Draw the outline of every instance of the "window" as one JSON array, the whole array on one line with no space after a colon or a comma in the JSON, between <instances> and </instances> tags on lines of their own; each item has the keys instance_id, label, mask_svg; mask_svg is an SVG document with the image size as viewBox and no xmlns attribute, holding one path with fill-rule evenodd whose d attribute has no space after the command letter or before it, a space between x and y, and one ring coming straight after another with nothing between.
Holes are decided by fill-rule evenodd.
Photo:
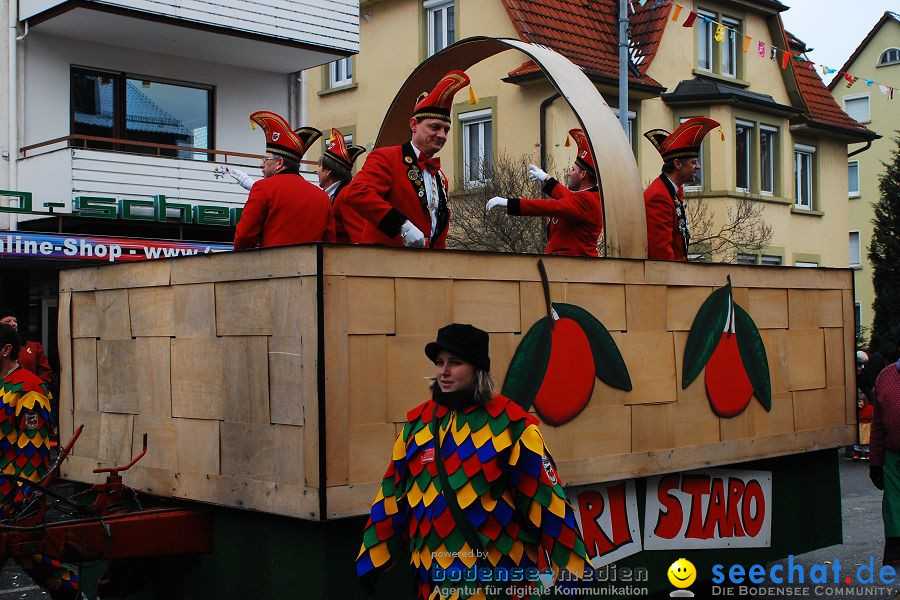
<instances>
[{"instance_id":1,"label":"window","mask_svg":"<svg viewBox=\"0 0 900 600\"><path fill-rule=\"evenodd\" d=\"M756 265L757 257L755 254L739 253L736 258L736 264L752 265Z\"/></svg>"},{"instance_id":2,"label":"window","mask_svg":"<svg viewBox=\"0 0 900 600\"><path fill-rule=\"evenodd\" d=\"M464 185L478 184L490 179L493 175L493 144L492 117L491 108L462 114L459 117L462 127L463 149L463 177Z\"/></svg>"},{"instance_id":3,"label":"window","mask_svg":"<svg viewBox=\"0 0 900 600\"><path fill-rule=\"evenodd\" d=\"M857 267L861 266L860 231L851 231L849 234L849 267Z\"/></svg>"},{"instance_id":4,"label":"window","mask_svg":"<svg viewBox=\"0 0 900 600\"><path fill-rule=\"evenodd\" d=\"M713 36L715 26L713 22L717 19L716 13L699 10L695 26L697 33L697 49L698 57L697 68L709 71L713 71Z\"/></svg>"},{"instance_id":5,"label":"window","mask_svg":"<svg viewBox=\"0 0 900 600\"><path fill-rule=\"evenodd\" d=\"M698 155L698 161L700 168L695 174L693 183L683 185L683 190L690 192L697 192L703 190L703 180L704 176L703 161L703 148L705 141L701 143ZM693 116L689 117L680 117L680 123L683 123Z\"/></svg>"},{"instance_id":6,"label":"window","mask_svg":"<svg viewBox=\"0 0 900 600\"><path fill-rule=\"evenodd\" d=\"M336 88L353 84L353 68L352 57L348 57L333 62L329 64L329 88Z\"/></svg>"},{"instance_id":7,"label":"window","mask_svg":"<svg viewBox=\"0 0 900 600\"><path fill-rule=\"evenodd\" d=\"M423 5L426 11L427 29L427 56L431 56L455 42L455 8L453 0L427 0Z\"/></svg>"},{"instance_id":8,"label":"window","mask_svg":"<svg viewBox=\"0 0 900 600\"><path fill-rule=\"evenodd\" d=\"M807 210L812 210L813 206L813 159L815 151L814 147L795 144L794 153L795 204L796 207Z\"/></svg>"},{"instance_id":9,"label":"window","mask_svg":"<svg viewBox=\"0 0 900 600\"><path fill-rule=\"evenodd\" d=\"M869 94L861 94L863 95L845 96L843 100L844 104L844 111L853 119L861 123L866 123L871 121L870 117Z\"/></svg>"},{"instance_id":10,"label":"window","mask_svg":"<svg viewBox=\"0 0 900 600\"><path fill-rule=\"evenodd\" d=\"M896 48L891 48L886 50L880 55L877 66L885 66L900 63L900 49Z\"/></svg>"},{"instance_id":11,"label":"window","mask_svg":"<svg viewBox=\"0 0 900 600\"><path fill-rule=\"evenodd\" d=\"M768 266L779 266L782 264L782 260L781 256L775 255L761 255L760 260L760 264Z\"/></svg>"},{"instance_id":12,"label":"window","mask_svg":"<svg viewBox=\"0 0 900 600\"><path fill-rule=\"evenodd\" d=\"M764 195L773 195L775 192L775 156L777 148L777 128L760 124L759 140L760 148L760 193Z\"/></svg>"},{"instance_id":13,"label":"window","mask_svg":"<svg viewBox=\"0 0 900 600\"><path fill-rule=\"evenodd\" d=\"M743 37L740 33L740 22L732 19L722 17L722 22L726 29L724 42L722 44L722 53L721 74L733 77L737 77L738 43L743 43Z\"/></svg>"},{"instance_id":14,"label":"window","mask_svg":"<svg viewBox=\"0 0 900 600\"><path fill-rule=\"evenodd\" d=\"M749 192L751 188L751 140L755 124L738 120L736 124L736 187L738 191Z\"/></svg>"},{"instance_id":15,"label":"window","mask_svg":"<svg viewBox=\"0 0 900 600\"><path fill-rule=\"evenodd\" d=\"M628 128L626 132L626 135L633 149L635 146L635 141L634 137L636 114L635 112L629 110L627 120ZM618 108L613 108L612 111L616 116L618 120L619 117L619 112Z\"/></svg>"},{"instance_id":16,"label":"window","mask_svg":"<svg viewBox=\"0 0 900 600\"><path fill-rule=\"evenodd\" d=\"M759 264L767 266L779 266L782 264L782 260L781 256L775 255L768 255L764 254L760 255L745 253L739 253L736 258L736 263L751 265Z\"/></svg>"},{"instance_id":17,"label":"window","mask_svg":"<svg viewBox=\"0 0 900 600\"><path fill-rule=\"evenodd\" d=\"M849 198L856 198L860 197L859 184L859 161L848 161L848 180Z\"/></svg>"},{"instance_id":18,"label":"window","mask_svg":"<svg viewBox=\"0 0 900 600\"><path fill-rule=\"evenodd\" d=\"M212 147L212 116L213 96L211 88L165 82L125 74L73 68L71 72L71 133L84 135L145 142L162 145L207 149ZM211 155L202 152L142 146L132 146L119 142L87 141L86 148L101 148L201 160L208 160Z\"/></svg>"},{"instance_id":19,"label":"window","mask_svg":"<svg viewBox=\"0 0 900 600\"><path fill-rule=\"evenodd\" d=\"M796 267L813 268L818 267L818 262L796 261L794 263Z\"/></svg>"}]
</instances>

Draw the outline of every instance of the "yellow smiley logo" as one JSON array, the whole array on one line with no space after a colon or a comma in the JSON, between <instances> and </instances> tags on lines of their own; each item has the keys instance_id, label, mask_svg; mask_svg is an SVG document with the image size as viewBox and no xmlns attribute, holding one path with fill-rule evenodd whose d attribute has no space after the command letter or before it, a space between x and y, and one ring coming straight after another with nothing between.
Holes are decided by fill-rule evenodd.
<instances>
[{"instance_id":1,"label":"yellow smiley logo","mask_svg":"<svg viewBox=\"0 0 900 600\"><path fill-rule=\"evenodd\" d=\"M689 561L683 558L678 558L669 568L667 572L668 578L671 584L677 588L686 588L693 584L696 578L697 572L693 564Z\"/></svg>"}]
</instances>

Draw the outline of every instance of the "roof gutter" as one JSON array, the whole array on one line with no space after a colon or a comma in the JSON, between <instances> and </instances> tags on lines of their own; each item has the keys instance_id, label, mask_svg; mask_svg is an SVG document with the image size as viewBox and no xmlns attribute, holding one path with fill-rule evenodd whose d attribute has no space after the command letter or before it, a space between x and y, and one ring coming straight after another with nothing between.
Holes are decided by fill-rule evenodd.
<instances>
[{"instance_id":1,"label":"roof gutter","mask_svg":"<svg viewBox=\"0 0 900 600\"><path fill-rule=\"evenodd\" d=\"M628 87L630 91L644 92L648 97L657 96L667 89L663 86L631 81L629 81ZM502 79L504 83L523 84L546 79L541 71L537 71L518 75L508 76ZM585 71L585 73L592 82L596 84L607 85L617 89L618 81L616 78L594 74Z\"/></svg>"},{"instance_id":2,"label":"roof gutter","mask_svg":"<svg viewBox=\"0 0 900 600\"><path fill-rule=\"evenodd\" d=\"M872 145L873 139L868 139L870 140L866 140L866 144L865 146L854 151L848 154L848 159L869 149Z\"/></svg>"}]
</instances>

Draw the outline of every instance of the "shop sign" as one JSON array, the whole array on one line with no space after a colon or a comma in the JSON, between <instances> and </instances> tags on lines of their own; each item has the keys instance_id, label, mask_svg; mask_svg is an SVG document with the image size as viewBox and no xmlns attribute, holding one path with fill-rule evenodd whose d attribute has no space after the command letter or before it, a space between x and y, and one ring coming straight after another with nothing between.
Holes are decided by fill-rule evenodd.
<instances>
[{"instance_id":1,"label":"shop sign","mask_svg":"<svg viewBox=\"0 0 900 600\"><path fill-rule=\"evenodd\" d=\"M138 239L115 237L85 236L36 233L26 232L1 232L0 237L0 258L26 258L100 261L117 263L202 254L233 250L232 244L223 244L166 240Z\"/></svg>"},{"instance_id":2,"label":"shop sign","mask_svg":"<svg viewBox=\"0 0 900 600\"><path fill-rule=\"evenodd\" d=\"M575 507L576 518L584 540L591 566L597 568L604 566L641 551L641 539L637 497L634 480L626 480L574 488L566 491Z\"/></svg>"},{"instance_id":3,"label":"shop sign","mask_svg":"<svg viewBox=\"0 0 900 600\"><path fill-rule=\"evenodd\" d=\"M771 544L772 474L766 471L736 471L711 469L655 476L647 479L644 532L644 550L766 547Z\"/></svg>"}]
</instances>

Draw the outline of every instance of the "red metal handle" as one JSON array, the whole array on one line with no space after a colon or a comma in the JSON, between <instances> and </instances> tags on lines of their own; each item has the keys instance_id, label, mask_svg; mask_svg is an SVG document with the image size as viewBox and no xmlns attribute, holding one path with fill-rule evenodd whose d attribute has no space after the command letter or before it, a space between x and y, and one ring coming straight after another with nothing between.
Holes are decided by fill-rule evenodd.
<instances>
[{"instance_id":1,"label":"red metal handle","mask_svg":"<svg viewBox=\"0 0 900 600\"><path fill-rule=\"evenodd\" d=\"M143 433L143 450L125 466L120 466L104 468L95 468L92 473L116 473L130 469L135 464L146 454L148 447L148 437L147 433Z\"/></svg>"}]
</instances>

